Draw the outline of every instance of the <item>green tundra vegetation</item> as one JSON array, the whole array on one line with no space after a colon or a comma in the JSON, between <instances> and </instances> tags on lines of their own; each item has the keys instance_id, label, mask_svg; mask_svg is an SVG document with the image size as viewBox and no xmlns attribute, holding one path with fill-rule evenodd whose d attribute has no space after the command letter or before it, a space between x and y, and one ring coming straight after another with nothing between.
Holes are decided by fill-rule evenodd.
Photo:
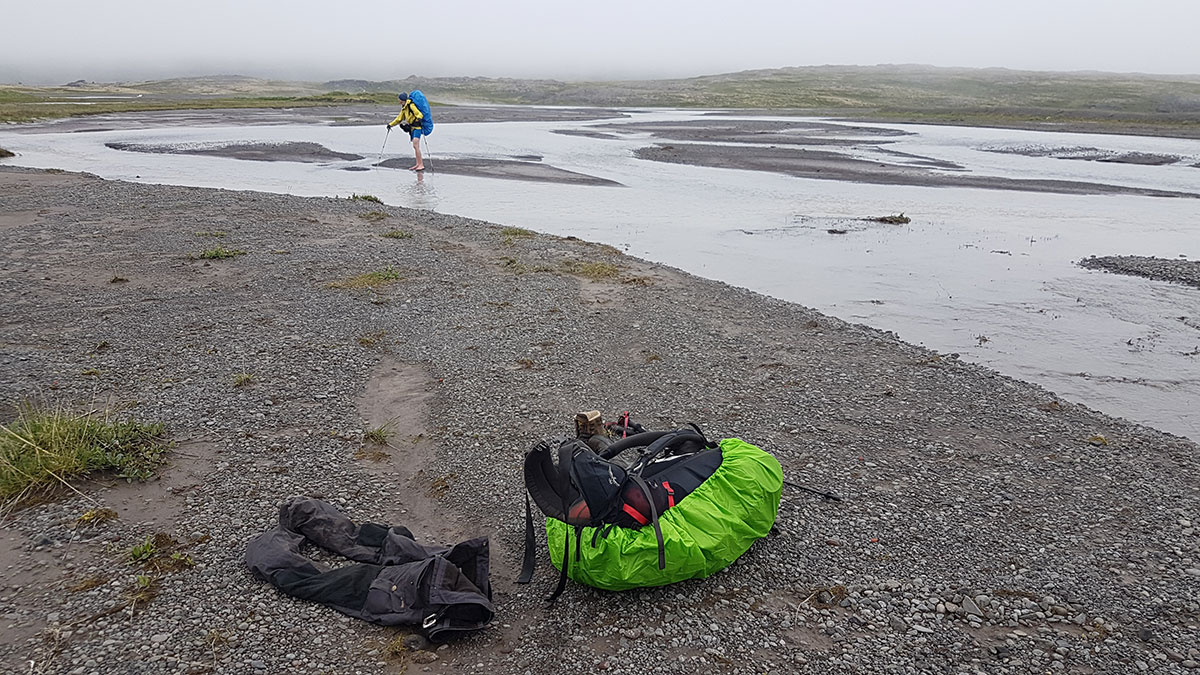
<instances>
[{"instance_id":1,"label":"green tundra vegetation","mask_svg":"<svg viewBox=\"0 0 1200 675\"><path fill-rule=\"evenodd\" d=\"M593 82L466 77L440 78L411 77L389 81L341 80L321 83L285 82L244 77L183 78L141 83L99 84L78 82L56 87L0 86L0 121L13 122L123 111L213 108L274 108L395 103L395 92L419 88L442 102L457 102L614 107L693 107L768 110L775 114L827 115L901 121L1008 126L1071 124L1101 131L1200 135L1200 77L1086 72L1066 73L892 65L792 67L678 79ZM82 98L119 95L127 98Z\"/></svg>"}]
</instances>

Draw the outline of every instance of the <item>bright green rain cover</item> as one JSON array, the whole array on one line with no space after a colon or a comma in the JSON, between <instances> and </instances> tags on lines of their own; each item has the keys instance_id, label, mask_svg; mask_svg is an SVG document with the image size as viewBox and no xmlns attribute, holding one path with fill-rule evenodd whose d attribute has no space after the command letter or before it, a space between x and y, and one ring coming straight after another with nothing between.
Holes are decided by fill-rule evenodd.
<instances>
[{"instance_id":1,"label":"bright green rain cover","mask_svg":"<svg viewBox=\"0 0 1200 675\"><path fill-rule=\"evenodd\" d=\"M721 440L722 462L714 474L672 508L668 509L659 519L665 549L665 569L658 569L658 546L654 528L650 526L634 529L615 527L606 537L598 537L594 548L591 543L594 528L583 528L579 550L580 558L576 560L575 529L556 519L546 518L548 547L553 564L561 570L565 536L570 538L568 576L575 581L608 590L664 585L692 578L704 578L726 567L748 550L755 541L768 533L776 518L782 489L782 469L774 457L755 446L735 438Z\"/></svg>"}]
</instances>

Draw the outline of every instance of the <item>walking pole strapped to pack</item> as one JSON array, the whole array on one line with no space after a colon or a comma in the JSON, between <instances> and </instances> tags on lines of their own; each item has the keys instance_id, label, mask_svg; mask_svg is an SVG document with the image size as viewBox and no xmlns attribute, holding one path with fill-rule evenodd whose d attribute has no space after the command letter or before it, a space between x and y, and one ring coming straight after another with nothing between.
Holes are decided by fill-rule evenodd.
<instances>
[{"instance_id":1,"label":"walking pole strapped to pack","mask_svg":"<svg viewBox=\"0 0 1200 675\"><path fill-rule=\"evenodd\" d=\"M546 516L547 544L553 564L560 569L559 583L548 600L552 603L563 591L567 578L599 588L614 590L669 584L686 579L706 577L730 564L770 531L776 517L782 488L782 472L777 459L760 449L735 437L712 443L695 424L670 431L647 431L624 415L620 425L608 425L596 434L597 412L577 417L577 438L555 438L538 443L525 455L524 474L527 489L525 556L519 583L530 582L536 565L535 539L530 498ZM624 452L637 449L638 456L625 464L618 459ZM611 440L618 430L627 433L623 439Z\"/></svg>"}]
</instances>

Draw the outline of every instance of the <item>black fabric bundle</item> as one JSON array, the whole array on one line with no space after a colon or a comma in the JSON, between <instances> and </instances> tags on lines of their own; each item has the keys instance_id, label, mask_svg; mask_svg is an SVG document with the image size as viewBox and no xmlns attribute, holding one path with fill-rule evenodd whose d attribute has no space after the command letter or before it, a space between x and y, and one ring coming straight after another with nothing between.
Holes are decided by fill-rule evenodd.
<instances>
[{"instance_id":1,"label":"black fabric bundle","mask_svg":"<svg viewBox=\"0 0 1200 675\"><path fill-rule=\"evenodd\" d=\"M318 602L345 614L377 624L418 626L430 640L443 639L454 633L482 628L494 617L489 578L489 545L486 537L469 540L451 547L418 545L408 528L365 523L359 527L329 503L314 498L292 497L280 507L278 527L253 539L247 547L246 564L255 576L296 597ZM341 568L327 570L299 553L306 542L358 562Z\"/></svg>"}]
</instances>

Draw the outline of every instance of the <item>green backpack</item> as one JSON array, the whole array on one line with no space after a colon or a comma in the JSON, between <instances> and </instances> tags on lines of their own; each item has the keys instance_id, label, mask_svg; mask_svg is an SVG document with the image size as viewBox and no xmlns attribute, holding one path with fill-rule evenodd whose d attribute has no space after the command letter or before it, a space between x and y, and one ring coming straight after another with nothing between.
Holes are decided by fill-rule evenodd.
<instances>
[{"instance_id":1,"label":"green backpack","mask_svg":"<svg viewBox=\"0 0 1200 675\"><path fill-rule=\"evenodd\" d=\"M563 590L567 578L602 589L614 590L663 585L693 578L704 578L728 566L770 531L776 519L783 481L780 464L774 457L755 446L734 437L710 443L695 425L668 432L643 432L605 446L571 437L537 443L526 455L524 468L527 491L525 560L519 583L531 581L536 557L529 496L546 516L547 543L553 564L560 570L559 584L549 599L552 603ZM627 464L618 460L620 453L638 448L638 457Z\"/></svg>"}]
</instances>

